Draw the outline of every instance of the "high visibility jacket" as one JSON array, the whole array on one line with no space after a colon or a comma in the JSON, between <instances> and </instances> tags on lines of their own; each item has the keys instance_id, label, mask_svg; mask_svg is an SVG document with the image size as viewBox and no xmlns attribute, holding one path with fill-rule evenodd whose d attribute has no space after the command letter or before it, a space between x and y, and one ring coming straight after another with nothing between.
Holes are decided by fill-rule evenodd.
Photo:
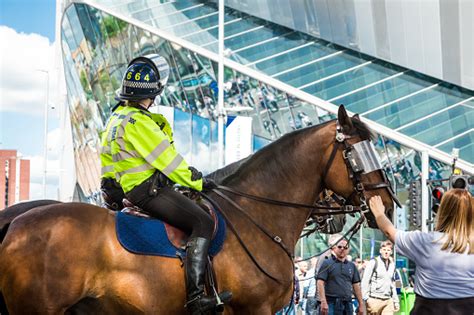
<instances>
[{"instance_id":1,"label":"high visibility jacket","mask_svg":"<svg viewBox=\"0 0 474 315\"><path fill-rule=\"evenodd\" d=\"M202 179L191 181L191 172L187 163L174 147L170 125L162 115L154 115L146 110L128 106L115 111L117 116L109 125L103 137L103 148L110 147L113 169L116 178L126 194L154 174L157 169L175 183L200 191L202 190Z\"/></svg>"}]
</instances>

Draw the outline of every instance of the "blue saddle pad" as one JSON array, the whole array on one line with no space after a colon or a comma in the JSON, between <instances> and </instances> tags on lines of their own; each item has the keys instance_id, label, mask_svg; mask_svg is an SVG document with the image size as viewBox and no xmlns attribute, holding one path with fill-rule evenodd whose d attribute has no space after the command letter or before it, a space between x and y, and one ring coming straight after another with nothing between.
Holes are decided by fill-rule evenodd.
<instances>
[{"instance_id":1,"label":"blue saddle pad","mask_svg":"<svg viewBox=\"0 0 474 315\"><path fill-rule=\"evenodd\" d=\"M118 240L124 248L133 253L139 254L161 256L177 258L178 256L185 257L185 251L180 248L174 246L169 240L166 232L164 223L159 220L151 218L134 216L126 213L118 212L116 215L116 231ZM222 248L225 239L226 231L226 224L220 212L216 211L218 222L218 228L209 250L209 255L216 256Z\"/></svg>"}]
</instances>

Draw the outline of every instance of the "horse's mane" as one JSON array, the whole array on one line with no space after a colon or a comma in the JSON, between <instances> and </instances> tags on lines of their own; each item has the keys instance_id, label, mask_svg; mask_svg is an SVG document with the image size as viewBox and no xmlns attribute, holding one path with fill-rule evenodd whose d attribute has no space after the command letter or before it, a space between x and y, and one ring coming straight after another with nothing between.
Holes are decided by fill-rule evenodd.
<instances>
[{"instance_id":1,"label":"horse's mane","mask_svg":"<svg viewBox=\"0 0 474 315\"><path fill-rule=\"evenodd\" d=\"M221 184L224 179L231 175L244 163L251 158L252 155L232 163L209 174L204 177L211 179L217 184Z\"/></svg>"},{"instance_id":2,"label":"horse's mane","mask_svg":"<svg viewBox=\"0 0 474 315\"><path fill-rule=\"evenodd\" d=\"M276 173L279 178L290 177L297 172L298 165L288 160L276 159L275 156L286 155L293 153L297 154L294 150L298 143L304 140L307 135L311 134L331 123L336 120L331 120L314 126L297 130L287 134L266 146L249 157L233 163L208 175L209 177L213 178L216 182L224 185L247 174L256 172L265 178L266 182L274 182ZM351 118L355 131L363 140L370 140L374 137L367 125L358 119ZM270 172L263 172L262 169L271 170Z\"/></svg>"}]
</instances>

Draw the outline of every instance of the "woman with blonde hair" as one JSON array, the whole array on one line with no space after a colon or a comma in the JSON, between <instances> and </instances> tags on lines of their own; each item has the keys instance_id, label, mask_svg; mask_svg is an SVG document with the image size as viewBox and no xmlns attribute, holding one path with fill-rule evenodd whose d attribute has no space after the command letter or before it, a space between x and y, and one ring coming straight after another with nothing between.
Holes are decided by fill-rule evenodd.
<instances>
[{"instance_id":1,"label":"woman with blonde hair","mask_svg":"<svg viewBox=\"0 0 474 315\"><path fill-rule=\"evenodd\" d=\"M416 315L423 314L472 314L474 307L474 202L470 193L463 189L452 189L443 196L436 218L435 231L429 232L397 230L384 214L385 209L379 196L371 197L370 202L370 207L376 219L379 228L395 245L396 250L402 255L407 257L416 263L415 280L415 290L416 296L415 305L411 313Z\"/></svg>"}]
</instances>

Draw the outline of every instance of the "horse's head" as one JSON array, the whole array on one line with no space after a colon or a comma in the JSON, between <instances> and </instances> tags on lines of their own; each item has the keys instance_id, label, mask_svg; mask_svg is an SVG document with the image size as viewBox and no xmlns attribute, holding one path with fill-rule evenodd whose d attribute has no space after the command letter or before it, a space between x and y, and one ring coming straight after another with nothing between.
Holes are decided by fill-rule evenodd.
<instances>
[{"instance_id":1,"label":"horse's head","mask_svg":"<svg viewBox=\"0 0 474 315\"><path fill-rule=\"evenodd\" d=\"M349 117L343 105L340 105L338 113L337 122L328 126L334 135L334 141L328 148L324 154L324 160L322 165L326 165L323 175L323 180L327 188L328 188L347 199L347 203L364 207L368 205L368 200L375 195L380 195L386 208L386 214L390 219L393 211L393 201L399 204L381 165L377 154L373 147L371 140L372 134L366 125L361 121L357 115ZM369 226L373 228L377 227L375 219L370 211L365 212Z\"/></svg>"}]
</instances>

